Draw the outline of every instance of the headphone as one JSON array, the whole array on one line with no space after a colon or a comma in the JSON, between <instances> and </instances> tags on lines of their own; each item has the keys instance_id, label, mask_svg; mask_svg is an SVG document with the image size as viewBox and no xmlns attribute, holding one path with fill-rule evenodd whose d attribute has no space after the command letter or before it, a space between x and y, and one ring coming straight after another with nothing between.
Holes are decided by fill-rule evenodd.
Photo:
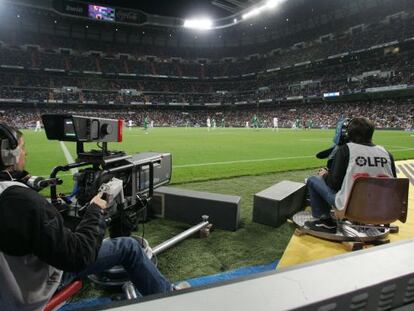
<instances>
[{"instance_id":1,"label":"headphone","mask_svg":"<svg viewBox=\"0 0 414 311\"><path fill-rule=\"evenodd\" d=\"M13 166L18 162L20 156L21 150L20 146L18 146L19 142L18 141L17 132L6 124L0 123L0 137L1 141L0 146L1 150L0 151L0 159L4 167Z\"/></svg>"}]
</instances>

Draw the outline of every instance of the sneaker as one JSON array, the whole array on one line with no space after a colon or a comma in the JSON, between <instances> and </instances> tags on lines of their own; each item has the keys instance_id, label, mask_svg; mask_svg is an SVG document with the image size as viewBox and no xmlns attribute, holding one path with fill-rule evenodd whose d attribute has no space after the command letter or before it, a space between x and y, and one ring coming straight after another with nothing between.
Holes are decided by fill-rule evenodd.
<instances>
[{"instance_id":1,"label":"sneaker","mask_svg":"<svg viewBox=\"0 0 414 311\"><path fill-rule=\"evenodd\" d=\"M312 230L320 232L331 233L336 233L337 229L337 225L335 221L330 218L325 218L327 219L321 219L314 221L309 221L305 222L305 226Z\"/></svg>"},{"instance_id":2,"label":"sneaker","mask_svg":"<svg viewBox=\"0 0 414 311\"><path fill-rule=\"evenodd\" d=\"M343 235L347 237L356 238L367 237L367 234L362 231L364 230L360 231L357 227L355 227L351 224L343 223L339 230L341 231Z\"/></svg>"},{"instance_id":3,"label":"sneaker","mask_svg":"<svg viewBox=\"0 0 414 311\"><path fill-rule=\"evenodd\" d=\"M183 281L173 285L173 291L187 289L187 288L191 288L190 282L189 284L187 281Z\"/></svg>"}]
</instances>

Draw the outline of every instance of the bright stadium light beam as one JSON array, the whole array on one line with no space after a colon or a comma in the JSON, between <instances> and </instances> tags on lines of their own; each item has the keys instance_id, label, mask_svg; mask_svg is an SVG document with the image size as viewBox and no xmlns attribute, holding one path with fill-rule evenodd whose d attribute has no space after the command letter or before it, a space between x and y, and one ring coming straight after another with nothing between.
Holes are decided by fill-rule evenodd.
<instances>
[{"instance_id":1,"label":"bright stadium light beam","mask_svg":"<svg viewBox=\"0 0 414 311\"><path fill-rule=\"evenodd\" d=\"M264 8L265 7L258 7L254 9L253 9L250 11L242 15L243 20L244 19L246 19L259 15L261 13Z\"/></svg>"},{"instance_id":2,"label":"bright stadium light beam","mask_svg":"<svg viewBox=\"0 0 414 311\"><path fill-rule=\"evenodd\" d=\"M205 18L201 18L197 19L186 19L184 22L183 26L186 28L201 30L207 30L211 29L213 25L213 21L211 19Z\"/></svg>"},{"instance_id":3,"label":"bright stadium light beam","mask_svg":"<svg viewBox=\"0 0 414 311\"><path fill-rule=\"evenodd\" d=\"M273 9L282 1L278 0L268 0L266 3L265 7L269 9Z\"/></svg>"},{"instance_id":4,"label":"bright stadium light beam","mask_svg":"<svg viewBox=\"0 0 414 311\"><path fill-rule=\"evenodd\" d=\"M268 0L261 6L255 8L242 15L243 20L244 19L248 19L252 17L256 16L267 10L271 9L275 9L279 4L283 2L283 0Z\"/></svg>"}]
</instances>

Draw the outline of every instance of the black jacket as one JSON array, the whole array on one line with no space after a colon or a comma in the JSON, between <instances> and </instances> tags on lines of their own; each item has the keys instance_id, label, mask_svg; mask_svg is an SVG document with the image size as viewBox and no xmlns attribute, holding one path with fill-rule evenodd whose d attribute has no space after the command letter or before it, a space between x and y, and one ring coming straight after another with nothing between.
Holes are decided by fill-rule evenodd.
<instances>
[{"instance_id":1,"label":"black jacket","mask_svg":"<svg viewBox=\"0 0 414 311\"><path fill-rule=\"evenodd\" d=\"M345 145L340 146L338 150L335 155L331 170L328 173L325 177L326 184L332 189L336 192L340 190L348 167L349 161L349 149L346 143ZM388 151L391 161L391 167L394 177L396 177L396 170L394 160L392 155Z\"/></svg>"},{"instance_id":2,"label":"black jacket","mask_svg":"<svg viewBox=\"0 0 414 311\"><path fill-rule=\"evenodd\" d=\"M65 227L63 219L59 212L42 196L31 188L16 186L10 186L0 196L0 251L13 256L20 256L32 254L48 264L64 271L77 272L82 270L95 261L105 232L105 223L99 207L93 204L89 207L82 220L73 232ZM3 171L0 175L0 182L11 179Z\"/></svg>"}]
</instances>

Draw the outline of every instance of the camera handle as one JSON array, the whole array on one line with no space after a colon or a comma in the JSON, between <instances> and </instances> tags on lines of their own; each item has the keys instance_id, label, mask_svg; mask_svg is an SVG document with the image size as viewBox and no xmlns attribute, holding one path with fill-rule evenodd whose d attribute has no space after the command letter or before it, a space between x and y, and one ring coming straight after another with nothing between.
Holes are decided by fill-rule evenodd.
<instances>
[{"instance_id":1,"label":"camera handle","mask_svg":"<svg viewBox=\"0 0 414 311\"><path fill-rule=\"evenodd\" d=\"M56 178L58 172L65 172L70 170L71 169L80 167L88 165L90 165L90 163L86 162L81 162L79 163L73 163L62 166L56 166L52 171L50 175L50 178ZM50 194L51 202L53 205L57 205L59 203L57 197L57 189L56 191L57 186L55 185L51 185L50 188Z\"/></svg>"}]
</instances>

